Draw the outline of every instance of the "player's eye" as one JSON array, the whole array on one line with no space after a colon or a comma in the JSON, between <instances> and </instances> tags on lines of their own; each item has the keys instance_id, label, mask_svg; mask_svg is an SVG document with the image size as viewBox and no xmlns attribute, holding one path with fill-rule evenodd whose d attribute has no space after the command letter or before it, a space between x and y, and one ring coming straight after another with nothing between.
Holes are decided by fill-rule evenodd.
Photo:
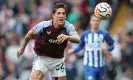
<instances>
[{"instance_id":1,"label":"player's eye","mask_svg":"<svg viewBox=\"0 0 133 80\"><path fill-rule=\"evenodd\" d=\"M62 13L58 12L57 15L60 15Z\"/></svg>"},{"instance_id":2,"label":"player's eye","mask_svg":"<svg viewBox=\"0 0 133 80\"><path fill-rule=\"evenodd\" d=\"M65 15L67 13L64 12L61 14Z\"/></svg>"},{"instance_id":3,"label":"player's eye","mask_svg":"<svg viewBox=\"0 0 133 80\"><path fill-rule=\"evenodd\" d=\"M100 22L100 20L97 20L97 22Z\"/></svg>"}]
</instances>

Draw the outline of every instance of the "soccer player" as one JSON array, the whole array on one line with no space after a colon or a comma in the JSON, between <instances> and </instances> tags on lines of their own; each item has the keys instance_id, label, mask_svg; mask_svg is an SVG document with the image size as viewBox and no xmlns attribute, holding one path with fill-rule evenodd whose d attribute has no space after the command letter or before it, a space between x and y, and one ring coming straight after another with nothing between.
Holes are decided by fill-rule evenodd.
<instances>
[{"instance_id":1,"label":"soccer player","mask_svg":"<svg viewBox=\"0 0 133 80\"><path fill-rule=\"evenodd\" d=\"M101 19L96 17L97 16L93 15L91 16L90 25L90 29L87 30L82 33L80 40L80 44L74 49L70 49L68 52L68 54L73 53L75 53L79 51L85 47L84 61L85 73L85 80L103 80L102 77L103 79L104 72L105 60L104 56L105 54L110 58L110 50L111 52L114 48L114 41L111 37L108 32L104 30L100 30L99 27L99 26ZM107 42L108 46L108 48L103 48L103 43L106 42ZM102 53L106 53L104 54Z\"/></svg>"},{"instance_id":2,"label":"soccer player","mask_svg":"<svg viewBox=\"0 0 133 80\"><path fill-rule=\"evenodd\" d=\"M66 21L66 15L67 9L65 4L63 3L58 3L54 6L53 15L53 20L45 21L43 21L38 24L32 29L26 35L23 43L18 51L17 56L20 57L23 53L28 42L34 37L35 39L35 43L34 50L37 55L37 56L33 63L33 67L30 76L30 80L42 80L44 76L43 76L46 72L50 71L52 76L52 79L55 80L66 80L66 75L64 67L64 50L67 45L67 41L70 41L75 43L79 43L80 41L79 36L75 30L73 25Z\"/></svg>"}]
</instances>

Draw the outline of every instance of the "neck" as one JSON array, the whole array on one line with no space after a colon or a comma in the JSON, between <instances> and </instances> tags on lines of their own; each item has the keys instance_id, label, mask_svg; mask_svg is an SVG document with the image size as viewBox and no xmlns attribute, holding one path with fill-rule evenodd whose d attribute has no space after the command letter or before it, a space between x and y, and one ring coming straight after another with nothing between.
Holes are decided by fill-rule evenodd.
<instances>
[{"instance_id":1,"label":"neck","mask_svg":"<svg viewBox=\"0 0 133 80\"><path fill-rule=\"evenodd\" d=\"M97 32L98 28L91 28L92 33L93 32Z\"/></svg>"},{"instance_id":2,"label":"neck","mask_svg":"<svg viewBox=\"0 0 133 80\"><path fill-rule=\"evenodd\" d=\"M53 21L53 25L56 29L60 29L63 25L58 24L54 19Z\"/></svg>"}]
</instances>

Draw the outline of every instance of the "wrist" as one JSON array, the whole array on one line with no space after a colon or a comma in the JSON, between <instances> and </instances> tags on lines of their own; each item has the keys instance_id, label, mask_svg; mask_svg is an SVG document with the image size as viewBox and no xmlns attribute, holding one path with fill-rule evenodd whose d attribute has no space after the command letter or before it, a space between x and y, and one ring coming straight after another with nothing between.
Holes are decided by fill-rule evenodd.
<instances>
[{"instance_id":1,"label":"wrist","mask_svg":"<svg viewBox=\"0 0 133 80\"><path fill-rule=\"evenodd\" d=\"M70 40L71 38L72 37L67 35L67 40Z\"/></svg>"},{"instance_id":2,"label":"wrist","mask_svg":"<svg viewBox=\"0 0 133 80\"><path fill-rule=\"evenodd\" d=\"M24 46L20 46L22 47L20 48L24 50L26 48Z\"/></svg>"}]
</instances>

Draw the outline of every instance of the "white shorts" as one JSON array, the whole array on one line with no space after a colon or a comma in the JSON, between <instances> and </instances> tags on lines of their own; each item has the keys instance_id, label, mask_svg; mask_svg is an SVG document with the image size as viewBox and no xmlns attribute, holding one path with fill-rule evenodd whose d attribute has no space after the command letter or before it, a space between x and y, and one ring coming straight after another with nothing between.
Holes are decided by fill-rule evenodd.
<instances>
[{"instance_id":1,"label":"white shorts","mask_svg":"<svg viewBox=\"0 0 133 80\"><path fill-rule=\"evenodd\" d=\"M36 55L35 59L34 57L33 65L32 69L35 70L39 70L45 74L49 71L51 72L52 77L59 77L66 76L66 73L64 63L64 58L59 59L57 58L53 58L45 56L38 56Z\"/></svg>"}]
</instances>

